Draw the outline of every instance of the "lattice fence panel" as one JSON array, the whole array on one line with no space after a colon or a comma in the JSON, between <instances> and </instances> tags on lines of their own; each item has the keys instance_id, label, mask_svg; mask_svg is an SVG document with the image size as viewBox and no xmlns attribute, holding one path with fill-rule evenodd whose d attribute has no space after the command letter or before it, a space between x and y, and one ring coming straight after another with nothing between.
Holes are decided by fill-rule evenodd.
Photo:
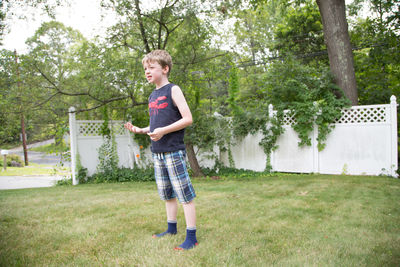
<instances>
[{"instance_id":1,"label":"lattice fence panel","mask_svg":"<svg viewBox=\"0 0 400 267\"><path fill-rule=\"evenodd\" d=\"M101 136L101 129L103 122L95 121L77 121L78 136ZM123 126L123 122L115 121L113 121L113 122L109 124L109 127L116 136L124 135L126 134L125 130Z\"/></svg>"},{"instance_id":2,"label":"lattice fence panel","mask_svg":"<svg viewBox=\"0 0 400 267\"><path fill-rule=\"evenodd\" d=\"M285 112L283 119L283 124L289 126L294 125L296 122L296 118L295 120L294 115L287 112Z\"/></svg>"},{"instance_id":3,"label":"lattice fence panel","mask_svg":"<svg viewBox=\"0 0 400 267\"><path fill-rule=\"evenodd\" d=\"M336 123L344 124L365 123L383 123L387 122L387 108L383 106L384 107L374 107L358 108L346 109L342 110L342 114L341 118L336 121Z\"/></svg>"},{"instance_id":4,"label":"lattice fence panel","mask_svg":"<svg viewBox=\"0 0 400 267\"><path fill-rule=\"evenodd\" d=\"M334 122L336 123L341 124L349 124L372 123L386 123L388 119L387 112L387 107L383 106L379 106L377 107L360 107L345 109L342 110L342 116ZM296 123L296 120L292 114L286 111L283 118L283 125L290 126Z\"/></svg>"}]
</instances>

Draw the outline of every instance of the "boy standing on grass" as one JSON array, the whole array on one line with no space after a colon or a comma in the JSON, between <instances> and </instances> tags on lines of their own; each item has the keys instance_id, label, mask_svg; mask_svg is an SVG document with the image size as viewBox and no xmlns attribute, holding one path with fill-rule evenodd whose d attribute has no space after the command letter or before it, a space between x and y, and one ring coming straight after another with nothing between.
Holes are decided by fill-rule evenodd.
<instances>
[{"instance_id":1,"label":"boy standing on grass","mask_svg":"<svg viewBox=\"0 0 400 267\"><path fill-rule=\"evenodd\" d=\"M172 60L170 55L164 50L154 50L145 56L142 61L146 77L149 82L154 84L156 88L149 97L149 105L150 125L144 129L133 125L129 122L124 125L127 129L134 133L143 134L148 134L151 140L151 149L153 156L155 174L155 178L160 198L165 201L168 227L165 232L153 235L153 238L158 238L169 235L175 235L177 232L177 205L176 196L183 206L187 228L187 233L185 241L174 250L187 250L197 246L196 231L196 219L195 206L193 200L196 195L186 168L185 157L184 128L192 124L192 115L184 96L179 86L173 84L169 82L168 77L172 67Z\"/></svg>"}]
</instances>

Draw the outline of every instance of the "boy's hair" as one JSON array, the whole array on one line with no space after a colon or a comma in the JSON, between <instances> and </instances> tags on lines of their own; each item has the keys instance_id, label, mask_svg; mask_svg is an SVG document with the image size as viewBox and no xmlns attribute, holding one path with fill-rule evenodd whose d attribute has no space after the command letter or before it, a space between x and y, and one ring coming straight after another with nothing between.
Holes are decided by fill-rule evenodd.
<instances>
[{"instance_id":1,"label":"boy's hair","mask_svg":"<svg viewBox=\"0 0 400 267\"><path fill-rule=\"evenodd\" d=\"M142 64L149 62L156 62L160 64L162 68L166 68L164 67L168 65L169 69L167 74L168 76L172 68L172 59L170 55L167 51L163 50L153 50L144 57L142 61Z\"/></svg>"}]
</instances>

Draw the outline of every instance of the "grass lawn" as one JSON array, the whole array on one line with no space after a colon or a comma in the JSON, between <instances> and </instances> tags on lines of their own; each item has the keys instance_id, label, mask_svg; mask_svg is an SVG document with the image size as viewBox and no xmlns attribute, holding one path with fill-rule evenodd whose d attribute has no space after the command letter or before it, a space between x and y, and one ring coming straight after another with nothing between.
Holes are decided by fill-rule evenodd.
<instances>
[{"instance_id":1,"label":"grass lawn","mask_svg":"<svg viewBox=\"0 0 400 267\"><path fill-rule=\"evenodd\" d=\"M64 176L62 175L68 176L70 172L70 169L66 167L62 167L51 165L37 164L33 163L29 163L29 166L21 167L7 167L5 171L2 166L1 168L0 166L0 176L19 176L40 175L53 175L58 174L56 175Z\"/></svg>"},{"instance_id":2,"label":"grass lawn","mask_svg":"<svg viewBox=\"0 0 400 267\"><path fill-rule=\"evenodd\" d=\"M57 145L54 143L37 147L33 147L29 149L31 151L47 153L59 153L66 152L70 149L69 148L63 141L60 145Z\"/></svg>"},{"instance_id":3,"label":"grass lawn","mask_svg":"<svg viewBox=\"0 0 400 267\"><path fill-rule=\"evenodd\" d=\"M199 246L190 251L177 252L172 249L184 240L185 230L183 211L179 207L178 222L178 235L155 240L150 235L165 230L166 224L164 205L158 198L154 183L93 184L61 187L0 191L0 266L7 266L309 266L400 266L400 180L386 177L368 177L317 175L296 175L278 174L270 177L261 178L222 180L193 180L197 196L198 234Z\"/></svg>"}]
</instances>

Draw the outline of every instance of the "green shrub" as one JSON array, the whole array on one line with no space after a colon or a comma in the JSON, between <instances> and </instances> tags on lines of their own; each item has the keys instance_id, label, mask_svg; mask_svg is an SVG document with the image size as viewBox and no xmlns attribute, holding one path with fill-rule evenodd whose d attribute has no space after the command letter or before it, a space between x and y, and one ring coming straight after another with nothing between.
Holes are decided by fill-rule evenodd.
<instances>
[{"instance_id":1,"label":"green shrub","mask_svg":"<svg viewBox=\"0 0 400 267\"><path fill-rule=\"evenodd\" d=\"M19 155L14 154L11 154L7 155L7 166L10 167L12 166L12 163L13 161L17 163L22 167L24 166L24 163L22 159ZM0 167L3 167L4 163L4 159L2 155L0 162Z\"/></svg>"},{"instance_id":2,"label":"green shrub","mask_svg":"<svg viewBox=\"0 0 400 267\"><path fill-rule=\"evenodd\" d=\"M80 183L86 183L86 182L88 179L88 169L81 166L78 166L77 179L79 182Z\"/></svg>"},{"instance_id":3,"label":"green shrub","mask_svg":"<svg viewBox=\"0 0 400 267\"><path fill-rule=\"evenodd\" d=\"M115 168L115 170L96 173L79 181L81 183L93 183L116 182L123 182L134 181L139 182L150 181L154 181L154 168L141 168L137 167L133 169L122 167L124 168Z\"/></svg>"},{"instance_id":4,"label":"green shrub","mask_svg":"<svg viewBox=\"0 0 400 267\"><path fill-rule=\"evenodd\" d=\"M60 186L67 185L72 185L72 178L65 178L61 180L58 180L56 185Z\"/></svg>"}]
</instances>

